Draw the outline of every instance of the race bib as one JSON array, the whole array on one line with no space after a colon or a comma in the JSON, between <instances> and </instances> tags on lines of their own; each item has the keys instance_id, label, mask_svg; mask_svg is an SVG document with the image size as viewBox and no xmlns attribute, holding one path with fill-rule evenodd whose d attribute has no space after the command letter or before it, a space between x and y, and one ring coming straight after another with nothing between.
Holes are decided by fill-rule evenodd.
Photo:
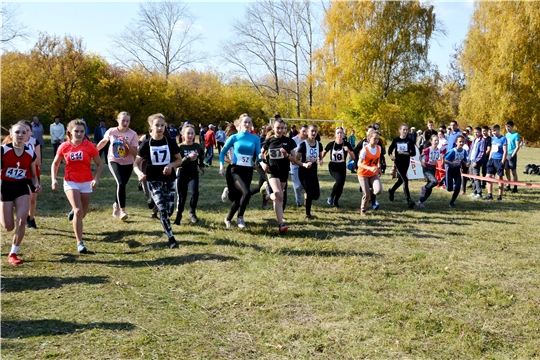
<instances>
[{"instance_id":1,"label":"race bib","mask_svg":"<svg viewBox=\"0 0 540 360\"><path fill-rule=\"evenodd\" d=\"M240 155L237 157L237 161L236 165L242 166L251 167L253 163L253 156L251 155Z\"/></svg>"},{"instance_id":2,"label":"race bib","mask_svg":"<svg viewBox=\"0 0 540 360\"><path fill-rule=\"evenodd\" d=\"M82 151L77 151L79 152L72 152L69 154L71 162L72 161L83 161L83 155Z\"/></svg>"},{"instance_id":3,"label":"race bib","mask_svg":"<svg viewBox=\"0 0 540 360\"><path fill-rule=\"evenodd\" d=\"M279 150L281 149L269 149L269 158L272 160L283 159L284 157L283 153Z\"/></svg>"},{"instance_id":4,"label":"race bib","mask_svg":"<svg viewBox=\"0 0 540 360\"><path fill-rule=\"evenodd\" d=\"M429 158L428 163L434 165L436 164L440 157L440 152L438 151L430 151L429 156Z\"/></svg>"},{"instance_id":5,"label":"race bib","mask_svg":"<svg viewBox=\"0 0 540 360\"><path fill-rule=\"evenodd\" d=\"M397 146L397 151L400 152L407 152L408 150L408 144L404 143L398 143Z\"/></svg>"},{"instance_id":6,"label":"race bib","mask_svg":"<svg viewBox=\"0 0 540 360\"><path fill-rule=\"evenodd\" d=\"M318 148L311 148L311 146L308 150L308 154L307 158L308 162L316 162L318 158L319 153Z\"/></svg>"},{"instance_id":7,"label":"race bib","mask_svg":"<svg viewBox=\"0 0 540 360\"><path fill-rule=\"evenodd\" d=\"M161 146L150 146L151 160L152 158L152 165L168 165L171 161L171 156L168 145L163 145Z\"/></svg>"},{"instance_id":8,"label":"race bib","mask_svg":"<svg viewBox=\"0 0 540 360\"><path fill-rule=\"evenodd\" d=\"M10 168L7 168L5 175L10 178L15 179L22 179L26 178L26 169L16 168L8 167Z\"/></svg>"},{"instance_id":9,"label":"race bib","mask_svg":"<svg viewBox=\"0 0 540 360\"><path fill-rule=\"evenodd\" d=\"M333 150L332 153L332 162L335 162L340 163L345 161L344 150L342 149L340 150Z\"/></svg>"},{"instance_id":10,"label":"race bib","mask_svg":"<svg viewBox=\"0 0 540 360\"><path fill-rule=\"evenodd\" d=\"M492 147L491 151L494 153L497 153L499 150L499 146L497 144L493 144Z\"/></svg>"}]
</instances>

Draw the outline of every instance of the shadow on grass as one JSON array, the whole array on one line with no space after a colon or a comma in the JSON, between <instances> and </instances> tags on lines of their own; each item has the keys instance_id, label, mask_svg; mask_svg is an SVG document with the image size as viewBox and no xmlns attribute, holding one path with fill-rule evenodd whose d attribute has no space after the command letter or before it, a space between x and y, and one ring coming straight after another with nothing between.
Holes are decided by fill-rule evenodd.
<instances>
[{"instance_id":1,"label":"shadow on grass","mask_svg":"<svg viewBox=\"0 0 540 360\"><path fill-rule=\"evenodd\" d=\"M230 246L242 248L251 248L257 251L270 254L274 254L290 256L309 256L332 257L346 257L351 256L374 257L382 257L382 255L377 253L369 252L342 251L332 250L306 249L293 249L287 248L271 249L255 244L248 244L237 241L225 239L215 239L213 244L217 245Z\"/></svg>"},{"instance_id":2,"label":"shadow on grass","mask_svg":"<svg viewBox=\"0 0 540 360\"><path fill-rule=\"evenodd\" d=\"M135 329L134 324L123 322L98 322L83 324L52 319L43 319L41 320L2 320L1 329L1 337L14 339L19 338L27 338L41 336L49 336L71 334L77 332L94 329L98 329L118 331L131 331Z\"/></svg>"},{"instance_id":3,"label":"shadow on grass","mask_svg":"<svg viewBox=\"0 0 540 360\"><path fill-rule=\"evenodd\" d=\"M63 258L57 262L66 263L71 263L75 262L91 264L98 264L110 266L127 267L131 267L135 268L142 267L167 266L175 266L198 262L199 261L234 261L239 259L235 257L204 253L198 254L191 254L180 256L171 256L150 260L136 260L132 261L128 260L113 260L109 261L103 260L94 260L90 257L71 254L62 254ZM58 261L50 261L54 263ZM170 251L175 251L174 249Z\"/></svg>"},{"instance_id":4,"label":"shadow on grass","mask_svg":"<svg viewBox=\"0 0 540 360\"><path fill-rule=\"evenodd\" d=\"M68 277L64 278L60 277L38 276L36 277L27 277L5 278L2 279L2 287L4 292L18 292L28 290L37 290L59 288L65 285L86 283L87 284L102 284L108 282L108 277L104 276L90 276Z\"/></svg>"}]
</instances>

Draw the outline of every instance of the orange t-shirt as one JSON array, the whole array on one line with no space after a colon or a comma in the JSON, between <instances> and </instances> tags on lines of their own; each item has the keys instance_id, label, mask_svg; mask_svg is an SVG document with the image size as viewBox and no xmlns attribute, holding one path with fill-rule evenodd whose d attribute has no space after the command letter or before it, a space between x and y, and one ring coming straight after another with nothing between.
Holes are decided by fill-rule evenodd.
<instances>
[{"instance_id":1,"label":"orange t-shirt","mask_svg":"<svg viewBox=\"0 0 540 360\"><path fill-rule=\"evenodd\" d=\"M361 151L359 156L361 160L362 164L370 167L378 165L380 159L381 151L380 146L376 145L376 150L375 154L372 154L369 149L369 145L366 145ZM357 175L364 177L372 177L378 175L378 171L374 172L360 167L358 167Z\"/></svg>"}]
</instances>

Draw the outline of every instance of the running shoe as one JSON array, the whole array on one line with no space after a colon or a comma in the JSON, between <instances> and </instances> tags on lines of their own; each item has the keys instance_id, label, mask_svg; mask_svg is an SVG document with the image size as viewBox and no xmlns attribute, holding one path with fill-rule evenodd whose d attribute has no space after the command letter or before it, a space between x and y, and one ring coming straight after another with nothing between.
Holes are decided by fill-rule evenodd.
<instances>
[{"instance_id":1,"label":"running shoe","mask_svg":"<svg viewBox=\"0 0 540 360\"><path fill-rule=\"evenodd\" d=\"M312 215L306 215L305 218L306 220L310 221L314 219Z\"/></svg>"},{"instance_id":2,"label":"running shoe","mask_svg":"<svg viewBox=\"0 0 540 360\"><path fill-rule=\"evenodd\" d=\"M67 216L69 221L72 221L74 217L74 210L72 209L68 214Z\"/></svg>"},{"instance_id":3,"label":"running shoe","mask_svg":"<svg viewBox=\"0 0 540 360\"><path fill-rule=\"evenodd\" d=\"M416 205L419 207L424 208L425 208L424 202L423 204L420 200L419 200Z\"/></svg>"},{"instance_id":4,"label":"running shoe","mask_svg":"<svg viewBox=\"0 0 540 360\"><path fill-rule=\"evenodd\" d=\"M188 214L191 221L191 222L195 224L199 222L199 220L196 215L195 213L190 213Z\"/></svg>"},{"instance_id":5,"label":"running shoe","mask_svg":"<svg viewBox=\"0 0 540 360\"><path fill-rule=\"evenodd\" d=\"M158 218L157 212L152 212L151 218L155 219L159 219ZM178 223L177 225L179 225Z\"/></svg>"},{"instance_id":6,"label":"running shoe","mask_svg":"<svg viewBox=\"0 0 540 360\"><path fill-rule=\"evenodd\" d=\"M173 236L168 239L168 247L171 249L175 248L177 245L177 243L174 236Z\"/></svg>"},{"instance_id":7,"label":"running shoe","mask_svg":"<svg viewBox=\"0 0 540 360\"><path fill-rule=\"evenodd\" d=\"M113 209L112 216L114 217L118 217L120 214L120 210L117 204L118 203L114 203L113 205Z\"/></svg>"},{"instance_id":8,"label":"running shoe","mask_svg":"<svg viewBox=\"0 0 540 360\"><path fill-rule=\"evenodd\" d=\"M123 221L127 221L128 217L128 214L124 211L122 210L120 213L120 219Z\"/></svg>"},{"instance_id":9,"label":"running shoe","mask_svg":"<svg viewBox=\"0 0 540 360\"><path fill-rule=\"evenodd\" d=\"M372 207L374 211L375 210L378 210L380 207L380 205L378 201L375 201L375 202Z\"/></svg>"},{"instance_id":10,"label":"running shoe","mask_svg":"<svg viewBox=\"0 0 540 360\"><path fill-rule=\"evenodd\" d=\"M231 221L226 218L225 217L224 222L226 226L226 228L230 228L231 226Z\"/></svg>"},{"instance_id":11,"label":"running shoe","mask_svg":"<svg viewBox=\"0 0 540 360\"><path fill-rule=\"evenodd\" d=\"M452 202L450 202L449 205L450 208L455 208L455 204Z\"/></svg>"},{"instance_id":12,"label":"running shoe","mask_svg":"<svg viewBox=\"0 0 540 360\"><path fill-rule=\"evenodd\" d=\"M182 215L181 217L180 213L177 212L177 215L174 221L175 226L176 225L180 225L182 219Z\"/></svg>"},{"instance_id":13,"label":"running shoe","mask_svg":"<svg viewBox=\"0 0 540 360\"><path fill-rule=\"evenodd\" d=\"M31 227L31 223L30 216L27 216L26 223L26 228L30 228Z\"/></svg>"},{"instance_id":14,"label":"running shoe","mask_svg":"<svg viewBox=\"0 0 540 360\"><path fill-rule=\"evenodd\" d=\"M474 194L474 198L477 199L482 199L482 195L480 194Z\"/></svg>"},{"instance_id":15,"label":"running shoe","mask_svg":"<svg viewBox=\"0 0 540 360\"><path fill-rule=\"evenodd\" d=\"M264 181L259 191L262 195L265 195L269 194L269 193L266 188L268 186L268 182L266 181Z\"/></svg>"},{"instance_id":16,"label":"running shoe","mask_svg":"<svg viewBox=\"0 0 540 360\"><path fill-rule=\"evenodd\" d=\"M336 201L335 200L333 204L334 206L335 207L339 209L340 207L339 203Z\"/></svg>"},{"instance_id":17,"label":"running shoe","mask_svg":"<svg viewBox=\"0 0 540 360\"><path fill-rule=\"evenodd\" d=\"M487 195L487 196L482 199L484 200L493 200L493 196L490 194Z\"/></svg>"},{"instance_id":18,"label":"running shoe","mask_svg":"<svg viewBox=\"0 0 540 360\"><path fill-rule=\"evenodd\" d=\"M79 253L87 253L87 248L85 247L83 242L79 242L81 243L78 243L78 247L77 248Z\"/></svg>"},{"instance_id":19,"label":"running shoe","mask_svg":"<svg viewBox=\"0 0 540 360\"><path fill-rule=\"evenodd\" d=\"M362 217L366 216L366 212L362 210L360 210L360 216Z\"/></svg>"},{"instance_id":20,"label":"running shoe","mask_svg":"<svg viewBox=\"0 0 540 360\"><path fill-rule=\"evenodd\" d=\"M466 195L466 191L462 191L461 194L462 195Z\"/></svg>"},{"instance_id":21,"label":"running shoe","mask_svg":"<svg viewBox=\"0 0 540 360\"><path fill-rule=\"evenodd\" d=\"M514 186L513 190L512 188L512 193L518 193L518 189L517 186Z\"/></svg>"},{"instance_id":22,"label":"running shoe","mask_svg":"<svg viewBox=\"0 0 540 360\"><path fill-rule=\"evenodd\" d=\"M508 185L504 188L504 192L505 190L506 192L511 190L511 189L510 185Z\"/></svg>"},{"instance_id":23,"label":"running shoe","mask_svg":"<svg viewBox=\"0 0 540 360\"><path fill-rule=\"evenodd\" d=\"M408 200L408 206L411 210L415 205L415 202L411 200Z\"/></svg>"},{"instance_id":24,"label":"running shoe","mask_svg":"<svg viewBox=\"0 0 540 360\"><path fill-rule=\"evenodd\" d=\"M426 190L425 186L422 186L420 192L420 197L424 197L425 196Z\"/></svg>"},{"instance_id":25,"label":"running shoe","mask_svg":"<svg viewBox=\"0 0 540 360\"><path fill-rule=\"evenodd\" d=\"M242 229L246 227L244 219L244 217L237 217L237 226Z\"/></svg>"},{"instance_id":26,"label":"running shoe","mask_svg":"<svg viewBox=\"0 0 540 360\"><path fill-rule=\"evenodd\" d=\"M332 197L330 197L332 196L328 197L327 202L329 205L334 205L334 202Z\"/></svg>"},{"instance_id":27,"label":"running shoe","mask_svg":"<svg viewBox=\"0 0 540 360\"><path fill-rule=\"evenodd\" d=\"M31 229L37 229L37 225L36 224L35 219L36 218L30 220L31 223L30 226Z\"/></svg>"},{"instance_id":28,"label":"running shoe","mask_svg":"<svg viewBox=\"0 0 540 360\"><path fill-rule=\"evenodd\" d=\"M18 265L22 263L23 262L22 259L19 258L17 254L13 253L10 253L8 256L8 262L14 265Z\"/></svg>"},{"instance_id":29,"label":"running shoe","mask_svg":"<svg viewBox=\"0 0 540 360\"><path fill-rule=\"evenodd\" d=\"M279 232L281 233L285 233L288 229L288 225L284 224L286 223L281 223L279 226Z\"/></svg>"},{"instance_id":30,"label":"running shoe","mask_svg":"<svg viewBox=\"0 0 540 360\"><path fill-rule=\"evenodd\" d=\"M265 210L266 210L268 202L267 197L266 199L266 194L262 194L262 209Z\"/></svg>"},{"instance_id":31,"label":"running shoe","mask_svg":"<svg viewBox=\"0 0 540 360\"><path fill-rule=\"evenodd\" d=\"M392 202L394 201L394 193L395 191L391 189L388 191L389 197L389 201Z\"/></svg>"},{"instance_id":32,"label":"running shoe","mask_svg":"<svg viewBox=\"0 0 540 360\"><path fill-rule=\"evenodd\" d=\"M228 198L228 187L225 187L221 196L221 201L223 202L227 202Z\"/></svg>"},{"instance_id":33,"label":"running shoe","mask_svg":"<svg viewBox=\"0 0 540 360\"><path fill-rule=\"evenodd\" d=\"M500 194L497 198L497 201L502 201L502 197Z\"/></svg>"}]
</instances>

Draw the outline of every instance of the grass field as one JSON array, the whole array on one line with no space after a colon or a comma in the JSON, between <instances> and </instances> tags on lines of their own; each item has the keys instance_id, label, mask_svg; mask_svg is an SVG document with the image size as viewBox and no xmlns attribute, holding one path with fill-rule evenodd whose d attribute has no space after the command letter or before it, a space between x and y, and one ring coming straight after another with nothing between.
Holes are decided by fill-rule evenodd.
<instances>
[{"instance_id":1,"label":"grass field","mask_svg":"<svg viewBox=\"0 0 540 360\"><path fill-rule=\"evenodd\" d=\"M107 168L92 198L89 213L84 222L85 243L91 253L78 255L72 227L66 216L70 207L63 193L51 192L49 172L52 149L49 144L43 149L44 159L42 182L45 190L38 198L37 230L28 230L20 251L24 264L15 267L6 263L12 234L2 231L2 314L1 353L3 359L355 359L363 358L392 359L475 359L540 358L540 189L521 188L518 194L505 194L503 201L483 202L460 195L453 210L447 207L451 194L436 189L424 209L407 210L402 191L397 191L395 203L389 203L386 191L392 183L389 175L382 176L385 192L380 198L381 210L361 219L358 214L360 198L356 177L350 173L339 210L325 204L333 182L325 166L320 171L322 194L313 209L314 221L305 223L303 210L289 206L284 215L291 228L284 236L278 236L274 212L261 210L260 196L253 198L246 214L247 229L225 228L223 221L229 205L219 201L224 182L214 166L202 178L198 215L201 223L192 225L187 218L173 229L181 247L171 250L166 247L166 237L158 221L151 218L143 194L137 190L133 174L128 195L128 222L113 221L114 182ZM540 164L540 149L523 149L520 155L520 180L540 183L540 175L522 175L526 163ZM412 181L411 190L416 201L423 181ZM292 190L289 186L289 204L294 204Z\"/></svg>"}]
</instances>

